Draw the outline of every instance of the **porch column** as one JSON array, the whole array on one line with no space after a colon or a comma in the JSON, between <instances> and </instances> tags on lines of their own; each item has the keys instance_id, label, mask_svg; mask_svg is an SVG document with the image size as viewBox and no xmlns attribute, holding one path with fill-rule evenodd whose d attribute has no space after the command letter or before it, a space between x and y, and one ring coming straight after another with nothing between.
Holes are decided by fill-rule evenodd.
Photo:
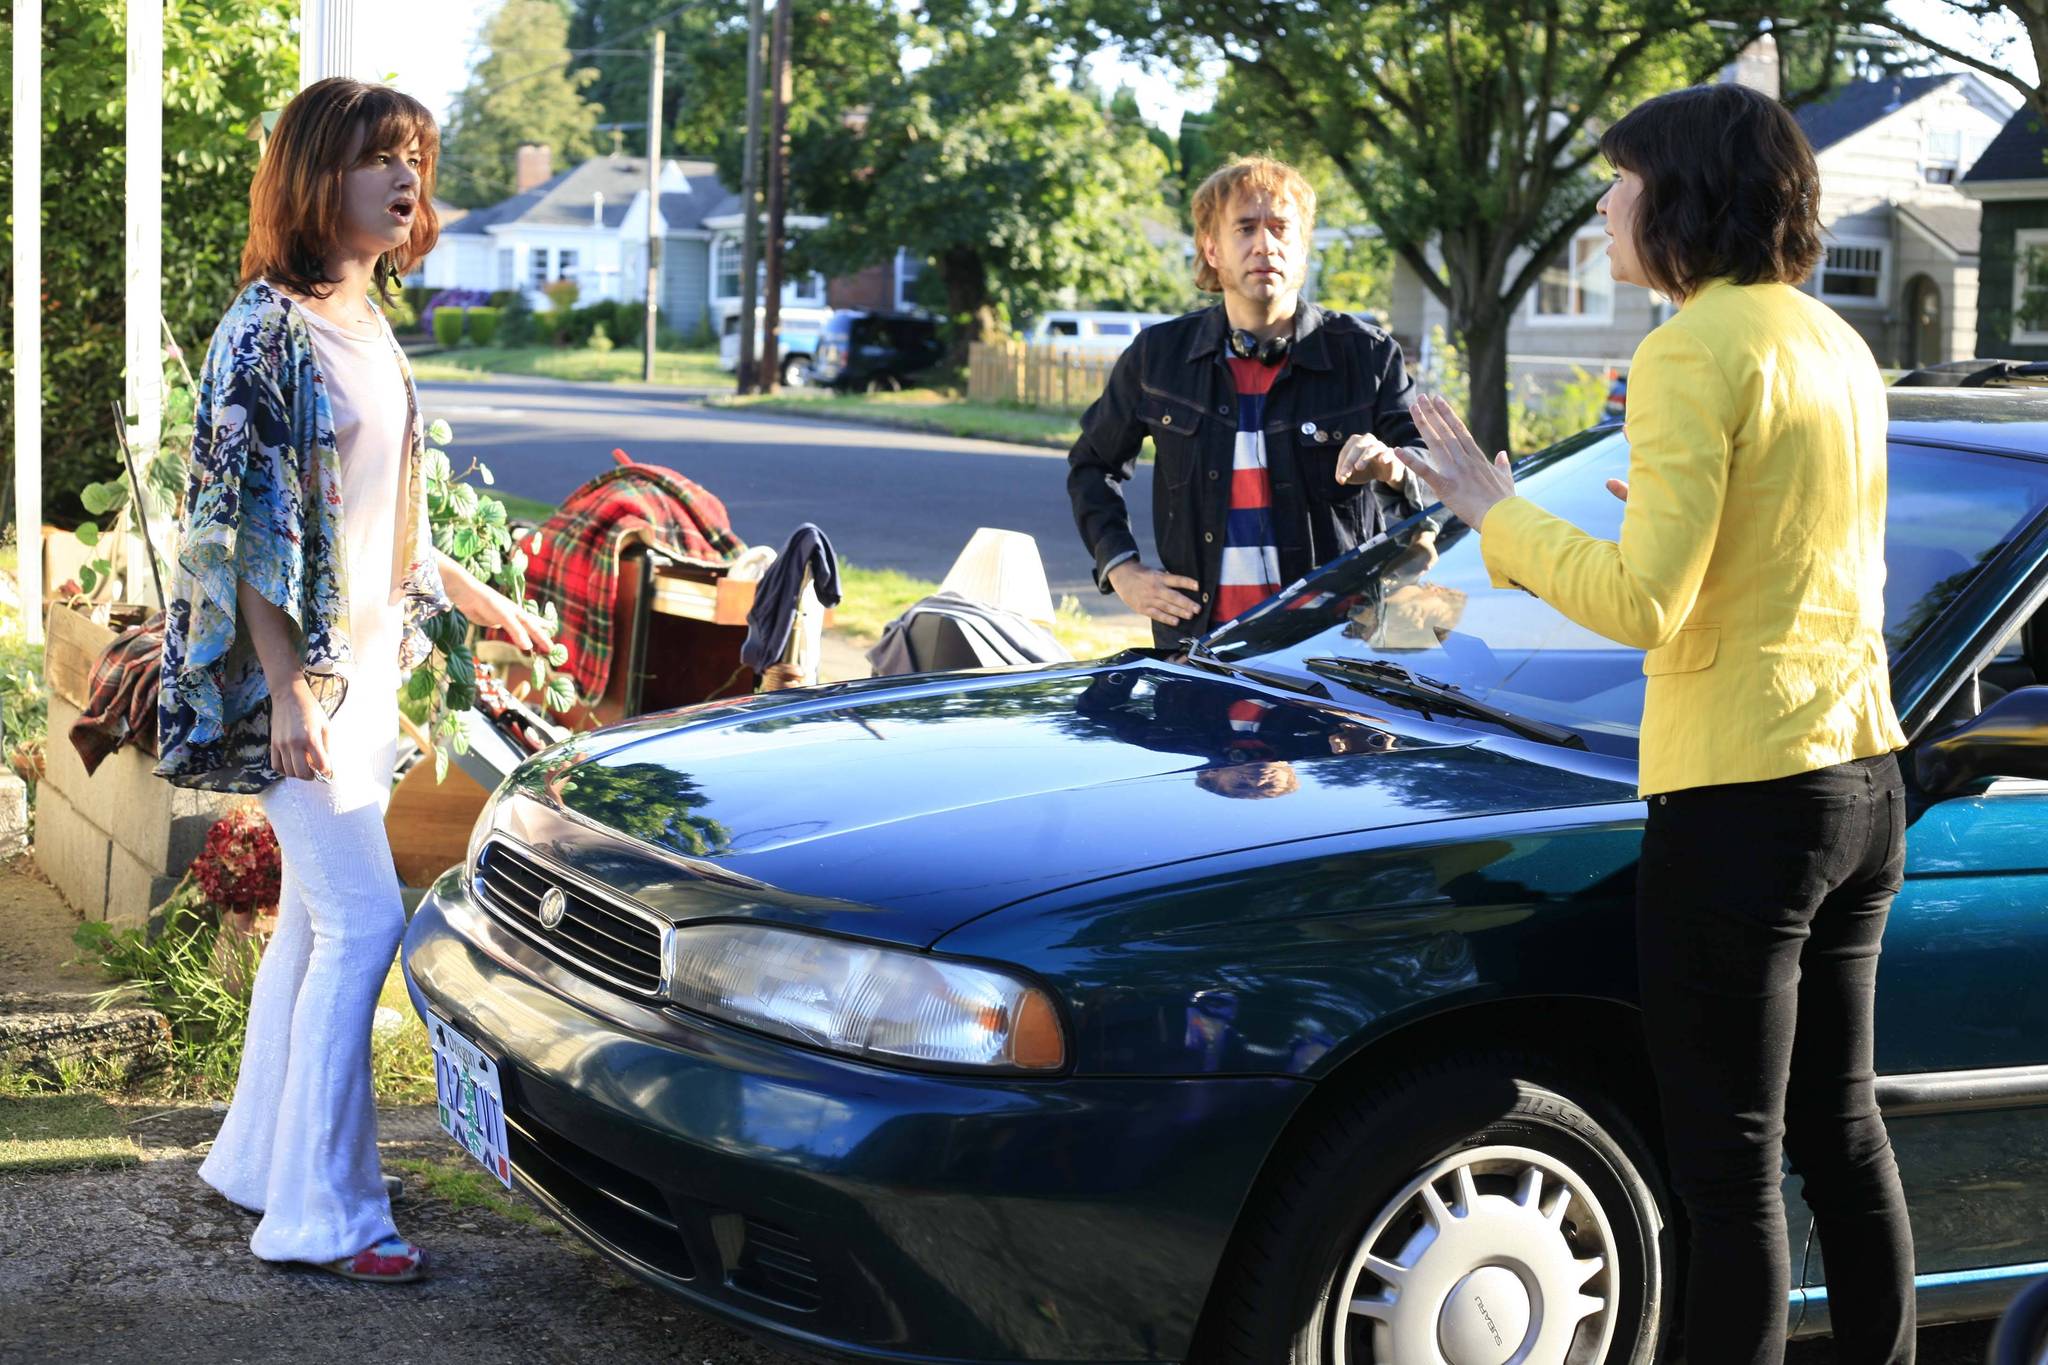
<instances>
[{"instance_id":1,"label":"porch column","mask_svg":"<svg viewBox=\"0 0 2048 1365\"><path fill-rule=\"evenodd\" d=\"M358 6L356 0L301 0L301 90L323 78L335 76L356 77L358 62Z\"/></svg>"},{"instance_id":2,"label":"porch column","mask_svg":"<svg viewBox=\"0 0 2048 1365\"><path fill-rule=\"evenodd\" d=\"M13 298L15 511L19 547L18 570L27 640L39 645L43 638L41 443L42 396L41 327L40 62L41 0L14 0L12 11L12 258Z\"/></svg>"},{"instance_id":3,"label":"porch column","mask_svg":"<svg viewBox=\"0 0 2048 1365\"><path fill-rule=\"evenodd\" d=\"M154 454L160 438L163 402L162 237L162 144L163 12L160 4L130 2L127 7L126 34L125 397L129 442L135 453L139 473ZM151 600L150 567L140 524L132 521L125 548L124 600L141 602Z\"/></svg>"}]
</instances>

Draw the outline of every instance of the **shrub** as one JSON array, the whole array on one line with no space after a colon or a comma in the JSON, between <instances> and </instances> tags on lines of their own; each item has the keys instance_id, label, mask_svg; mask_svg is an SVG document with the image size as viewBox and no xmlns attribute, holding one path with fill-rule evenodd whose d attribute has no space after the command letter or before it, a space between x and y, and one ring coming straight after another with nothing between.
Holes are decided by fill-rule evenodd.
<instances>
[{"instance_id":1,"label":"shrub","mask_svg":"<svg viewBox=\"0 0 2048 1365\"><path fill-rule=\"evenodd\" d=\"M464 320L464 310L439 304L434 311L432 324L434 340L443 347L452 348L458 345L462 336Z\"/></svg>"},{"instance_id":2,"label":"shrub","mask_svg":"<svg viewBox=\"0 0 2048 1365\"><path fill-rule=\"evenodd\" d=\"M402 296L383 306L383 312L393 331L399 333L410 333L418 327L418 316L415 307Z\"/></svg>"},{"instance_id":3,"label":"shrub","mask_svg":"<svg viewBox=\"0 0 2048 1365\"><path fill-rule=\"evenodd\" d=\"M631 342L637 345L643 335L645 324L645 303L620 301L612 304L608 328L608 334L617 342ZM661 321L657 314L657 332Z\"/></svg>"},{"instance_id":4,"label":"shrub","mask_svg":"<svg viewBox=\"0 0 2048 1365\"><path fill-rule=\"evenodd\" d=\"M524 292L516 289L493 290L488 294L487 302L489 306L502 309L507 309L524 303Z\"/></svg>"},{"instance_id":5,"label":"shrub","mask_svg":"<svg viewBox=\"0 0 2048 1365\"><path fill-rule=\"evenodd\" d=\"M574 279L559 279L550 282L543 287L541 292L548 298L554 311L565 312L574 308L580 295L580 287Z\"/></svg>"},{"instance_id":6,"label":"shrub","mask_svg":"<svg viewBox=\"0 0 2048 1365\"><path fill-rule=\"evenodd\" d=\"M447 289L436 292L422 311L421 322L423 327L438 338L439 334L434 317L444 307L458 310L486 303L487 297L483 291L470 289Z\"/></svg>"},{"instance_id":7,"label":"shrub","mask_svg":"<svg viewBox=\"0 0 2048 1365\"><path fill-rule=\"evenodd\" d=\"M492 346L500 328L501 312L496 307L480 306L465 310L468 332L471 342L480 347Z\"/></svg>"},{"instance_id":8,"label":"shrub","mask_svg":"<svg viewBox=\"0 0 2048 1365\"><path fill-rule=\"evenodd\" d=\"M420 315L437 291L431 287L423 285L408 285L401 288L401 295L416 317Z\"/></svg>"},{"instance_id":9,"label":"shrub","mask_svg":"<svg viewBox=\"0 0 2048 1365\"><path fill-rule=\"evenodd\" d=\"M614 349L614 343L609 335L606 325L598 322L593 328L592 333L587 344L588 348L599 353L607 353Z\"/></svg>"}]
</instances>

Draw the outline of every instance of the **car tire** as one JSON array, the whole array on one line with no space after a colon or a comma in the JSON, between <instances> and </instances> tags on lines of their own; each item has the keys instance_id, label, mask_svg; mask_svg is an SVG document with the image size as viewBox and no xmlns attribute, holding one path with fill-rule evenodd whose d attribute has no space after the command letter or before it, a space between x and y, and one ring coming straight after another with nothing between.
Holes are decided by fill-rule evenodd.
<instances>
[{"instance_id":1,"label":"car tire","mask_svg":"<svg viewBox=\"0 0 2048 1365\"><path fill-rule=\"evenodd\" d=\"M1650 1365L1669 1328L1677 1253L1666 1209L1672 1208L1651 1153L1626 1111L1590 1080L1536 1056L1459 1057L1404 1072L1354 1097L1282 1146L1220 1269L1192 1359L1202 1365L1404 1365L1417 1361L1527 1361L1529 1365Z\"/></svg>"},{"instance_id":2,"label":"car tire","mask_svg":"<svg viewBox=\"0 0 2048 1365\"><path fill-rule=\"evenodd\" d=\"M809 387L811 382L811 363L809 358L804 356L792 356L783 360L781 367L781 381L784 387L793 388Z\"/></svg>"},{"instance_id":3,"label":"car tire","mask_svg":"<svg viewBox=\"0 0 2048 1365\"><path fill-rule=\"evenodd\" d=\"M870 393L891 393L900 391L902 387L901 381L894 374L882 373L872 376L867 382L866 391Z\"/></svg>"}]
</instances>

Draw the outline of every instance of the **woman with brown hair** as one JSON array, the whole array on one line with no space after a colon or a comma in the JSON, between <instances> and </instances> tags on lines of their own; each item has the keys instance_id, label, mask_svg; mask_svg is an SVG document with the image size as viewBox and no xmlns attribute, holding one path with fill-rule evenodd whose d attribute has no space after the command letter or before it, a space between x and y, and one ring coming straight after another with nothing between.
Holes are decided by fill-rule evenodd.
<instances>
[{"instance_id":1,"label":"woman with brown hair","mask_svg":"<svg viewBox=\"0 0 2048 1365\"><path fill-rule=\"evenodd\" d=\"M232 1202L262 1215L250 1247L262 1259L308 1262L350 1278L391 1283L419 1278L423 1253L397 1236L379 1169L368 1051L373 1013L405 923L400 891L382 821L394 767L400 677L428 654L422 621L451 607L529 647L548 648L544 624L434 551L426 518L422 425L408 364L374 301L433 248L439 227L430 202L438 137L431 114L415 100L387 88L338 78L312 84L284 109L253 182L242 291L215 332L201 377L191 475L164 644L159 773L180 785L257 794L283 850L278 926L257 973L235 1099L200 1175Z\"/></svg>"},{"instance_id":2,"label":"woman with brown hair","mask_svg":"<svg viewBox=\"0 0 2048 1365\"><path fill-rule=\"evenodd\" d=\"M1898 1171L1873 1091L1874 994L1882 929L1903 876L1904 798L1895 753L1905 742L1891 704L1883 623L1887 402L1868 346L1832 311L1797 288L1820 258L1817 166L1803 134L1782 105L1744 86L1720 85L1677 91L1642 104L1605 133L1601 149L1619 177L1602 199L1614 278L1662 291L1680 307L1638 347L1629 375L1630 480L1610 485L1627 503L1619 543L1599 541L1516 495L1505 452L1489 461L1447 403L1432 397L1415 405L1429 448L1413 464L1481 540L1496 585L1523 587L1586 627L1646 651L1639 787L1649 803L1638 882L1638 955L1645 1034L1658 1080L1671 1175L1691 1227L1685 1331L1689 1359L1719 1365L1782 1361L1790 1283L1780 1164L1789 1152L1824 1248L1838 1356L1865 1365L1914 1359L1914 1255Z\"/></svg>"}]
</instances>

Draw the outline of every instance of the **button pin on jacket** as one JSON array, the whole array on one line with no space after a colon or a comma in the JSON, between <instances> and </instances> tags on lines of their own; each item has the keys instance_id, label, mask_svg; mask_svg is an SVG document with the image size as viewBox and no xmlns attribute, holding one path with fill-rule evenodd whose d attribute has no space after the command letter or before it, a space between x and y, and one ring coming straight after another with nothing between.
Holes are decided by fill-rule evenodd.
<instances>
[{"instance_id":1,"label":"button pin on jacket","mask_svg":"<svg viewBox=\"0 0 2048 1365\"><path fill-rule=\"evenodd\" d=\"M1169 413L1162 416L1162 424L1169 426L1173 424L1173 416Z\"/></svg>"},{"instance_id":2,"label":"button pin on jacket","mask_svg":"<svg viewBox=\"0 0 2048 1365\"><path fill-rule=\"evenodd\" d=\"M1301 424L1300 433L1306 436L1315 436L1318 430L1316 422L1310 421Z\"/></svg>"}]
</instances>

